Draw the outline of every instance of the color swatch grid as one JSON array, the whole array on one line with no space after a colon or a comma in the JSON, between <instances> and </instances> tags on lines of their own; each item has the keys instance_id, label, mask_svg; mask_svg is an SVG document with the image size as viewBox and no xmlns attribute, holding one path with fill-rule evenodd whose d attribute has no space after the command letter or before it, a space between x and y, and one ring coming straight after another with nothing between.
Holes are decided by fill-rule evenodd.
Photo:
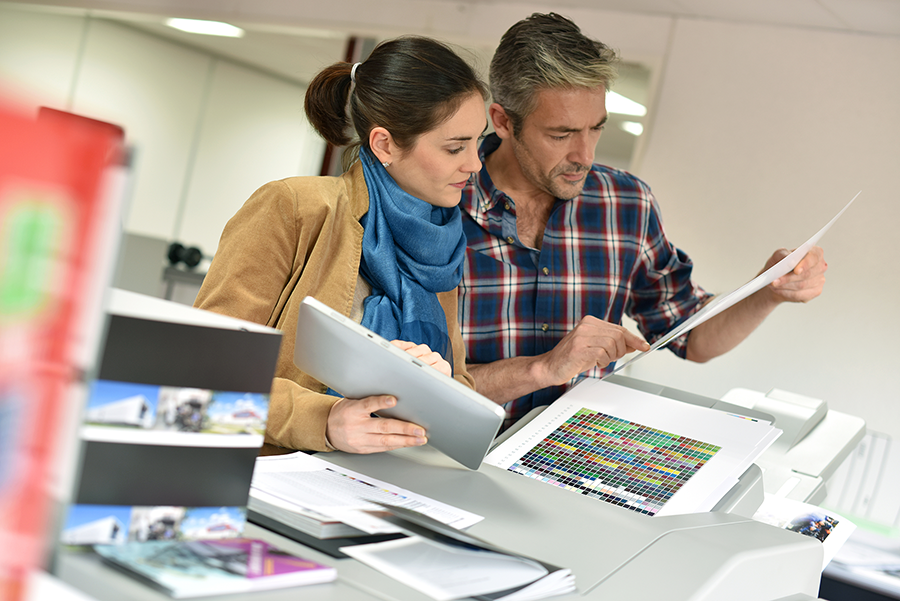
<instances>
[{"instance_id":1,"label":"color swatch grid","mask_svg":"<svg viewBox=\"0 0 900 601\"><path fill-rule=\"evenodd\" d=\"M645 514L654 516L665 504L721 447L649 427L602 413L583 408L565 422L508 468L511 471Z\"/></svg>"}]
</instances>

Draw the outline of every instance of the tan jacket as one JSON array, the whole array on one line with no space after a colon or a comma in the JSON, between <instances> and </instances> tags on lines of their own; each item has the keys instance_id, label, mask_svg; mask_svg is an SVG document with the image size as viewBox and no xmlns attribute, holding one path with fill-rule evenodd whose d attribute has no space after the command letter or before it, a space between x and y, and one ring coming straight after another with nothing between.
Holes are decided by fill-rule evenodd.
<instances>
[{"instance_id":1,"label":"tan jacket","mask_svg":"<svg viewBox=\"0 0 900 601\"><path fill-rule=\"evenodd\" d=\"M338 398L324 394L326 386L299 370L293 363L296 326L299 304L308 294L349 317L359 270L363 230L358 220L368 211L368 194L361 166L357 163L341 177L295 177L266 184L255 192L225 227L215 256L195 302L197 307L263 324L283 331L284 335L270 399L266 443L292 449L326 451L325 430L327 415ZM474 381L466 370L465 351L457 320L457 293L456 289L437 295L447 318L454 360L454 378L473 389Z\"/></svg>"}]
</instances>

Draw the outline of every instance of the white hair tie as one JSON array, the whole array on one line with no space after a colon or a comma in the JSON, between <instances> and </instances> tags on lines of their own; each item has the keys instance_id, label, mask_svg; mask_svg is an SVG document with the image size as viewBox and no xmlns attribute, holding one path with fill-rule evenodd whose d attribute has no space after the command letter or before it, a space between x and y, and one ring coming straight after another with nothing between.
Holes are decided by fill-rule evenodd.
<instances>
[{"instance_id":1,"label":"white hair tie","mask_svg":"<svg viewBox=\"0 0 900 601\"><path fill-rule=\"evenodd\" d=\"M351 82L355 84L356 82L355 76L357 68L362 64L358 62L353 65L350 73L351 81Z\"/></svg>"}]
</instances>

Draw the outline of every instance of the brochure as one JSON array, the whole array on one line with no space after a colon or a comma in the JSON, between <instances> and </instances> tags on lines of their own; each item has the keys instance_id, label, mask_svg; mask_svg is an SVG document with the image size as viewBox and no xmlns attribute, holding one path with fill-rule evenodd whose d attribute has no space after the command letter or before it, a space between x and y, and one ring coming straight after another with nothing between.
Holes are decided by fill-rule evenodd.
<instances>
[{"instance_id":1,"label":"brochure","mask_svg":"<svg viewBox=\"0 0 900 601\"><path fill-rule=\"evenodd\" d=\"M230 539L213 541L163 541L133 542L120 545L98 545L93 548L107 562L147 584L165 592L173 598L183 598L265 590L328 582L336 578L336 569L290 554L258 539Z\"/></svg>"}]
</instances>

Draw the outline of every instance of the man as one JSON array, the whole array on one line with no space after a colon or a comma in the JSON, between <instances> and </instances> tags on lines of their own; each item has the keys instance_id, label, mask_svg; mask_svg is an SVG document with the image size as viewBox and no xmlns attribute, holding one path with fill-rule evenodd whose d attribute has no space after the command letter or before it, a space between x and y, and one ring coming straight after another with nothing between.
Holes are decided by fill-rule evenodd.
<instances>
[{"instance_id":1,"label":"man","mask_svg":"<svg viewBox=\"0 0 900 601\"><path fill-rule=\"evenodd\" d=\"M607 117L605 95L616 75L617 54L602 43L584 36L573 22L557 14L535 14L514 25L504 35L490 65L491 104L488 111L495 130L481 145L482 170L466 185L461 204L468 243L466 267L459 290L460 319L470 370L482 395L507 406L508 426L533 407L552 403L581 373L599 377L627 352L648 350L648 342L621 326L622 315L630 315L647 341L660 337L701 307L713 296L691 282L692 261L665 238L656 201L645 183L629 174L593 163L594 151ZM682 358L702 363L726 352L743 340L782 302L807 302L821 293L826 267L821 248L815 248L787 275L672 342L668 347ZM789 253L780 249L765 264L766 269Z\"/></svg>"}]
</instances>

